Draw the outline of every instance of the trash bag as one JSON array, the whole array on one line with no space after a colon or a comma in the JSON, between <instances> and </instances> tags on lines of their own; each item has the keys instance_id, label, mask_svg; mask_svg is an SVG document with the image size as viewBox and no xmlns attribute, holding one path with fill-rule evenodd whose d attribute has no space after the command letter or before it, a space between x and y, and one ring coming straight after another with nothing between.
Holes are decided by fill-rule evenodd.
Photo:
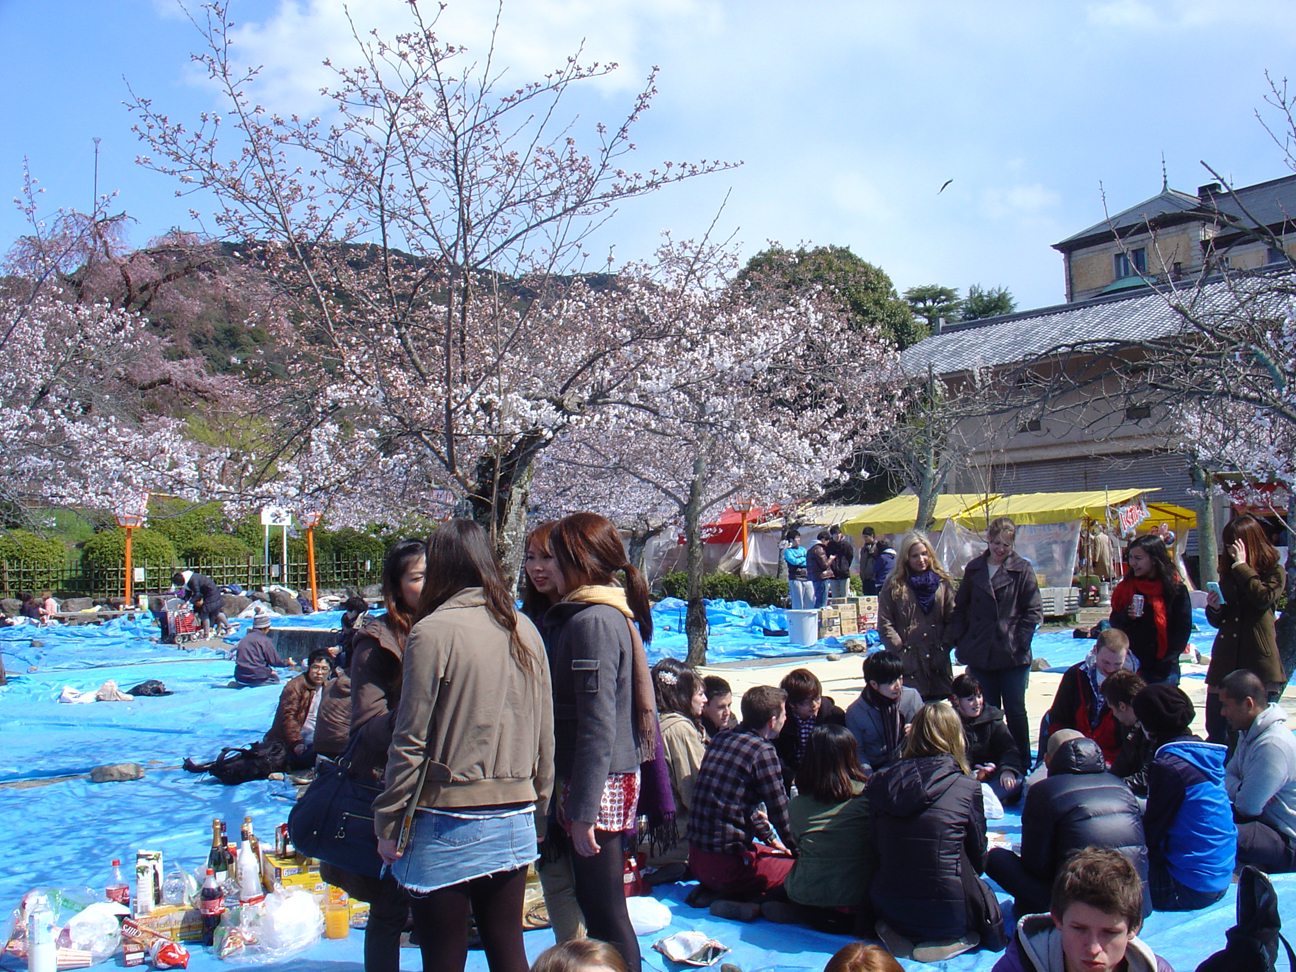
<instances>
[{"instance_id":1,"label":"trash bag","mask_svg":"<svg viewBox=\"0 0 1296 972\"><path fill-rule=\"evenodd\" d=\"M156 679L149 679L129 689L126 694L137 697L141 696L150 697L168 696L174 693L165 687L164 683Z\"/></svg>"},{"instance_id":2,"label":"trash bag","mask_svg":"<svg viewBox=\"0 0 1296 972\"><path fill-rule=\"evenodd\" d=\"M281 742L256 742L244 749L226 747L208 768L208 772L223 784L232 786L251 781L266 779L273 773L286 771L288 764L288 752Z\"/></svg>"}]
</instances>

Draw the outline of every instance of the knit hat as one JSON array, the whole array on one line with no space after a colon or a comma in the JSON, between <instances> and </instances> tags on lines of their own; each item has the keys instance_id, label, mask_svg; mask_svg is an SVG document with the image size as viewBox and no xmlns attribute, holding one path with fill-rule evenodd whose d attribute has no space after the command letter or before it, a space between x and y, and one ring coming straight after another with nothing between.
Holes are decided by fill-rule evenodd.
<instances>
[{"instance_id":1,"label":"knit hat","mask_svg":"<svg viewBox=\"0 0 1296 972\"><path fill-rule=\"evenodd\" d=\"M253 619L253 627L259 629L269 629L271 626L271 618L269 614L263 613L257 613Z\"/></svg>"},{"instance_id":2,"label":"knit hat","mask_svg":"<svg viewBox=\"0 0 1296 972\"><path fill-rule=\"evenodd\" d=\"M1161 683L1145 686L1132 701L1133 709L1144 729L1152 735L1165 738L1185 734L1195 717L1195 707L1186 694L1177 686Z\"/></svg>"}]
</instances>

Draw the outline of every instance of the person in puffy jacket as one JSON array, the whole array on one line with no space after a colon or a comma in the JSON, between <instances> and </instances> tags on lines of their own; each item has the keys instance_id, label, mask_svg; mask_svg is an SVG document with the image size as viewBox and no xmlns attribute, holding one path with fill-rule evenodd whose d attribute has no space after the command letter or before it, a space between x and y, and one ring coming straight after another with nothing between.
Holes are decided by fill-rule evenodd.
<instances>
[{"instance_id":1,"label":"person in puffy jacket","mask_svg":"<svg viewBox=\"0 0 1296 972\"><path fill-rule=\"evenodd\" d=\"M1117 850L1132 861L1141 879L1147 883L1148 857L1138 801L1120 779L1107 772L1103 753L1095 741L1081 737L1063 742L1049 760L1047 778L1033 785L1027 793L1022 814L1021 857L1001 847L990 851L986 873L1018 901L1013 914L1030 914L1048 911L1052 882L1069 855L1090 845ZM1151 899L1145 892L1145 913L1151 910Z\"/></svg>"},{"instance_id":2,"label":"person in puffy jacket","mask_svg":"<svg viewBox=\"0 0 1296 972\"><path fill-rule=\"evenodd\" d=\"M896 549L883 537L878 543L877 550L874 561L872 578L876 592L880 594L887 578L890 574L894 566L896 558Z\"/></svg>"},{"instance_id":3,"label":"person in puffy jacket","mask_svg":"<svg viewBox=\"0 0 1296 972\"><path fill-rule=\"evenodd\" d=\"M1132 703L1141 725L1157 740L1167 740L1158 747L1148 769L1148 800L1143 820L1149 855L1149 883L1153 905L1159 910L1189 911L1204 908L1219 900L1230 885L1237 854L1237 831L1224 785L1226 746L1204 742L1187 731L1195 716L1194 705L1180 688L1162 683L1145 687Z\"/></svg>"},{"instance_id":4,"label":"person in puffy jacket","mask_svg":"<svg viewBox=\"0 0 1296 972\"><path fill-rule=\"evenodd\" d=\"M807 562L807 551L802 545L799 531L792 527L785 535L783 554L788 573L790 608L794 610L805 610L814 608L814 589L809 577Z\"/></svg>"},{"instance_id":5,"label":"person in puffy jacket","mask_svg":"<svg viewBox=\"0 0 1296 972\"><path fill-rule=\"evenodd\" d=\"M954 679L949 700L957 712L963 725L968 761L977 780L989 785L997 798L1004 804L1011 804L1020 799L1022 792L1023 765L1001 711L985 704L980 684L971 676L965 673Z\"/></svg>"},{"instance_id":6,"label":"person in puffy jacket","mask_svg":"<svg viewBox=\"0 0 1296 972\"><path fill-rule=\"evenodd\" d=\"M871 831L877 852L878 868L870 894L878 918L877 931L893 954L923 962L942 960L979 946L994 950L1004 947L1002 918L995 895L979 876L984 867L987 842L982 790L966 763L963 729L953 710L943 702L925 704L914 718L902 760L872 774L866 791L873 817Z\"/></svg>"},{"instance_id":7,"label":"person in puffy jacket","mask_svg":"<svg viewBox=\"0 0 1296 972\"><path fill-rule=\"evenodd\" d=\"M988 704L1002 709L1022 759L1030 762L1030 729L1025 700L1031 661L1031 640L1042 618L1042 602L1033 566L1014 552L1016 526L1009 517L997 517L987 525L988 550L968 563L956 594L954 610L946 636L956 645L956 657L981 684Z\"/></svg>"},{"instance_id":8,"label":"person in puffy jacket","mask_svg":"<svg viewBox=\"0 0 1296 972\"><path fill-rule=\"evenodd\" d=\"M994 966L993 972L1171 972L1172 967L1136 936L1143 924L1143 884L1133 866L1122 855L1107 849L1091 847L1079 851L1066 862L1052 889L1050 913L1022 916L1005 954Z\"/></svg>"}]
</instances>

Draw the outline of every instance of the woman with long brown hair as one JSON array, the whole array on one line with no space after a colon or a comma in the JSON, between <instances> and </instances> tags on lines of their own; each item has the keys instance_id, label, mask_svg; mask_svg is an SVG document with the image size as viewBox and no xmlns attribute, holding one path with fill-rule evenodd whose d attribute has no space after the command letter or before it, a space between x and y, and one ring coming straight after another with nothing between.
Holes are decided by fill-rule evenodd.
<instances>
[{"instance_id":1,"label":"woman with long brown hair","mask_svg":"<svg viewBox=\"0 0 1296 972\"><path fill-rule=\"evenodd\" d=\"M1209 742L1225 743L1228 726L1222 716L1219 687L1226 675L1239 668L1254 672L1265 685L1271 701L1280 695L1286 679L1276 642L1274 608L1284 592L1285 577L1279 562L1279 555L1258 520L1247 514L1239 514L1224 527L1222 551L1219 557L1219 585L1222 596L1213 592L1208 594L1206 613L1208 621L1218 629L1207 672L1206 723Z\"/></svg>"},{"instance_id":2,"label":"woman with long brown hair","mask_svg":"<svg viewBox=\"0 0 1296 972\"><path fill-rule=\"evenodd\" d=\"M527 869L537 856L535 819L544 815L552 784L552 706L544 646L533 624L517 612L486 533L472 521L456 519L441 525L428 540L425 584L405 651L403 685L385 776L386 788L373 805L379 853L409 895L426 971L462 972L467 957L467 918L474 915L491 972L526 972L528 965L522 939L522 915Z\"/></svg>"},{"instance_id":3,"label":"woman with long brown hair","mask_svg":"<svg viewBox=\"0 0 1296 972\"><path fill-rule=\"evenodd\" d=\"M884 646L899 654L904 664L905 685L916 689L926 702L942 699L949 695L953 675L950 660L951 644L945 633L954 613L955 593L951 579L941 564L930 542L923 533L915 531L904 537L893 567L882 587L879 598L877 627Z\"/></svg>"},{"instance_id":4,"label":"woman with long brown hair","mask_svg":"<svg viewBox=\"0 0 1296 972\"><path fill-rule=\"evenodd\" d=\"M577 513L557 521L549 539L559 569L558 588L564 599L546 612L545 627L550 653L555 713L555 771L559 780L557 816L571 841L575 891L591 937L614 944L631 972L641 969L637 940L626 909L623 882L625 832L634 828L639 789L639 765L655 751L657 730L653 687L643 644L653 636L646 582L628 560L619 535L610 520L593 513Z\"/></svg>"},{"instance_id":5,"label":"woman with long brown hair","mask_svg":"<svg viewBox=\"0 0 1296 972\"><path fill-rule=\"evenodd\" d=\"M392 714L399 707L403 653L423 587L426 558L426 542L409 538L393 544L386 553L382 573L382 592L385 614L368 618L354 634L350 655L350 739L353 744L346 771L370 786L381 787L392 735ZM353 897L370 903L369 919L364 929L364 972L400 972L400 937L409 916L409 898L389 874L377 880L321 864L321 873L329 883L343 888Z\"/></svg>"}]
</instances>

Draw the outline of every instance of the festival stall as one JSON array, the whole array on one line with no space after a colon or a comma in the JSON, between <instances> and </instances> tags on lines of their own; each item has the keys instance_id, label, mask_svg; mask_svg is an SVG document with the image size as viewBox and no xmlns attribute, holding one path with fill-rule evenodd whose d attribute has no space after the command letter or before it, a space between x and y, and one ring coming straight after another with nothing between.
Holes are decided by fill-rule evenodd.
<instances>
[{"instance_id":1,"label":"festival stall","mask_svg":"<svg viewBox=\"0 0 1296 972\"><path fill-rule=\"evenodd\" d=\"M843 530L854 538L861 536L864 527L872 527L877 536L890 536L897 540L904 534L913 530L918 511L919 499L915 494L902 494L884 502L861 508L859 512L841 523ZM1000 494L948 493L937 497L933 514L934 522L938 525L950 517L954 517L983 505L989 500L997 499Z\"/></svg>"}]
</instances>

